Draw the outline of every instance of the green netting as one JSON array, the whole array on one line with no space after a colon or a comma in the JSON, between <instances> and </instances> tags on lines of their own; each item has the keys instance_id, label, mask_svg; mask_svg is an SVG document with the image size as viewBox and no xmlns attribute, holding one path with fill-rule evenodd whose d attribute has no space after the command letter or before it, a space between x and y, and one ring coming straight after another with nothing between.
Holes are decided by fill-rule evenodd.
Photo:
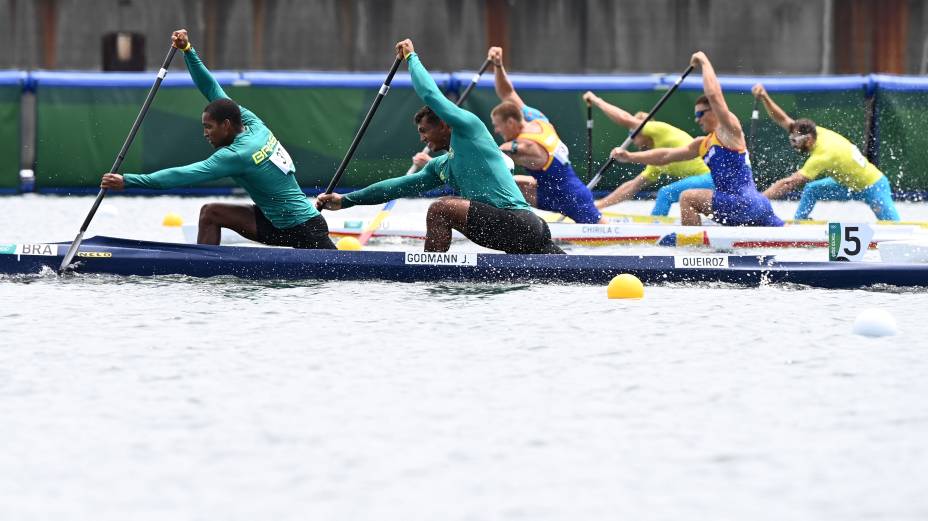
<instances>
[{"instance_id":1,"label":"green netting","mask_svg":"<svg viewBox=\"0 0 928 521\"><path fill-rule=\"evenodd\" d=\"M0 122L4 122L0 126L0 188L7 189L14 189L19 187L20 147L20 115L21 87L17 85L0 86Z\"/></svg>"},{"instance_id":2,"label":"green netting","mask_svg":"<svg viewBox=\"0 0 928 521\"><path fill-rule=\"evenodd\" d=\"M45 87L38 89L37 130L37 187L95 186L104 171L109 169L148 90L141 88L77 88ZM376 89L340 88L231 87L226 90L237 101L257 113L281 139L296 162L299 181L305 188L327 185L376 94ZM206 100L193 88L162 88L124 164L123 172L145 172L201 160L212 152L202 136L200 115ZM357 187L406 172L412 154L421 148L411 117L422 104L410 88L393 88L382 104L341 184ZM775 94L776 101L794 117L807 117L863 146L866 126L864 90ZM570 150L578 174L587 181L592 175L586 171L586 110L578 91L521 90L525 102L547 113ZM763 188L776 179L794 171L804 160L789 148L786 133L770 121L762 111L751 153L758 185ZM893 94L881 110L883 137L902 133L908 139L917 139L913 128L918 100ZM667 103L656 117L697 136L700 132L692 117L693 105L699 91L679 91ZM598 166L627 135L627 131L611 123L598 109L594 113L594 165ZM603 98L630 111L648 110L664 91L598 91ZM498 101L491 88L476 89L465 104L490 126L489 112ZM732 110L741 117L746 132L750 132L751 95L731 92L725 96ZM609 189L636 175L643 167L635 165L619 165L606 175L598 189ZM909 172L904 179L890 176L896 186L912 188L926 183L913 172L918 160L893 165L900 172ZM881 160L892 158L884 145ZM230 181L222 180L212 186L228 186Z\"/></svg>"},{"instance_id":3,"label":"green netting","mask_svg":"<svg viewBox=\"0 0 928 521\"><path fill-rule=\"evenodd\" d=\"M880 169L889 179L893 188L908 191L928 189L928 175L925 171L925 167L928 163L928 133L925 129L925 107L928 107L928 91L892 91L879 89L876 102L878 119L876 138L878 145L878 156Z\"/></svg>"},{"instance_id":4,"label":"green netting","mask_svg":"<svg viewBox=\"0 0 928 521\"><path fill-rule=\"evenodd\" d=\"M38 90L37 131L37 186L42 187L93 186L110 167L147 93L147 89L119 88L71 88L43 87ZM229 95L262 118L285 145L297 164L298 179L304 187L323 186L329 182L376 94L376 89L232 87L225 89ZM194 88L170 88L160 90L123 165L123 172L147 172L205 159L212 149L203 137L200 116L206 101ZM395 88L381 105L341 183L345 186L364 186L383 178L404 173L414 152L421 147L411 116L422 105L412 90ZM230 186L230 181L222 180L207 186Z\"/></svg>"}]
</instances>

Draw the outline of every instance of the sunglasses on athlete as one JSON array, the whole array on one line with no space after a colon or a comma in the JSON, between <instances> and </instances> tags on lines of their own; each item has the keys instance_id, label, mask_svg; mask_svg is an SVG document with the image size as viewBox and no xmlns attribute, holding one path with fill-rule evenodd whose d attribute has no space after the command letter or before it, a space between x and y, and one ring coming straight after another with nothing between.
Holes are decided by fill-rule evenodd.
<instances>
[{"instance_id":1,"label":"sunglasses on athlete","mask_svg":"<svg viewBox=\"0 0 928 521\"><path fill-rule=\"evenodd\" d=\"M705 113L711 111L711 107L700 111L698 110L694 112L695 120L697 122L703 117Z\"/></svg>"}]
</instances>

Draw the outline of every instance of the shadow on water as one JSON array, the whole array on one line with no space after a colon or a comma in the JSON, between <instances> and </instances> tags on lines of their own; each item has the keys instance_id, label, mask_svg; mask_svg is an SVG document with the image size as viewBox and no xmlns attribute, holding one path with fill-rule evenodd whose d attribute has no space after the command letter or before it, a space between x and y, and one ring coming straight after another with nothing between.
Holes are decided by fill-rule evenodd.
<instances>
[{"instance_id":1,"label":"shadow on water","mask_svg":"<svg viewBox=\"0 0 928 521\"><path fill-rule=\"evenodd\" d=\"M75 284L81 286L102 286L173 287L182 286L193 287L207 291L219 291L232 296L247 296L271 290L305 288L316 289L330 283L329 281L311 280L254 280L228 276L201 278L181 275L139 276L125 276L106 274L67 274L59 277L52 269L38 274L10 275L0 275L0 282L27 284Z\"/></svg>"},{"instance_id":2,"label":"shadow on water","mask_svg":"<svg viewBox=\"0 0 928 521\"><path fill-rule=\"evenodd\" d=\"M97 286L125 285L147 287L186 285L212 292L220 292L233 297L249 297L270 290L309 288L319 290L340 282L323 280L256 280L227 276L201 278L182 275L126 276L107 274L67 274L59 277L54 270L45 269L39 274L0 274L0 283L31 284L54 284L58 283ZM440 297L462 297L490 298L495 296L529 289L533 284L493 284L448 282L430 284L424 288L429 295ZM895 294L928 294L927 287L902 287L883 284L867 287L839 289L820 289L792 283L761 283L762 288L774 288L786 291L805 291L810 290L837 293L852 291ZM648 285L667 288L757 290L758 286L719 282L667 282ZM364 281L368 283L381 283L384 281Z\"/></svg>"},{"instance_id":3,"label":"shadow on water","mask_svg":"<svg viewBox=\"0 0 928 521\"><path fill-rule=\"evenodd\" d=\"M528 284L507 284L503 285L497 284L490 285L486 284L450 283L429 284L425 289L426 293L432 296L442 298L472 297L480 299L484 299L491 298L496 296L529 289L532 286Z\"/></svg>"}]
</instances>

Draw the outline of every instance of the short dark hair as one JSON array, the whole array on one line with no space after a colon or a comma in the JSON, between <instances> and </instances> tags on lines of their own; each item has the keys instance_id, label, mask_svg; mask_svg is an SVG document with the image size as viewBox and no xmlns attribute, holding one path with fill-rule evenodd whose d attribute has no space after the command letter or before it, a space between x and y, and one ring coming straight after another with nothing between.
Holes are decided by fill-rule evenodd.
<instances>
[{"instance_id":1,"label":"short dark hair","mask_svg":"<svg viewBox=\"0 0 928 521\"><path fill-rule=\"evenodd\" d=\"M430 124L435 125L439 125L443 122L439 116L428 106L424 106L418 110L414 117L414 121L417 126L423 119L427 120Z\"/></svg>"},{"instance_id":2,"label":"short dark hair","mask_svg":"<svg viewBox=\"0 0 928 521\"><path fill-rule=\"evenodd\" d=\"M504 121L508 119L513 119L518 122L524 121L524 118L522 110L518 105L510 101L505 101L496 106L491 112L491 116L498 116Z\"/></svg>"},{"instance_id":3,"label":"short dark hair","mask_svg":"<svg viewBox=\"0 0 928 521\"><path fill-rule=\"evenodd\" d=\"M795 132L801 135L810 135L817 138L817 127L813 120L802 118L793 121L788 129L791 133Z\"/></svg>"},{"instance_id":4,"label":"short dark hair","mask_svg":"<svg viewBox=\"0 0 928 521\"><path fill-rule=\"evenodd\" d=\"M695 104L696 105L700 105L704 104L706 105L710 105L708 97L705 95L701 95L696 99Z\"/></svg>"},{"instance_id":5,"label":"short dark hair","mask_svg":"<svg viewBox=\"0 0 928 521\"><path fill-rule=\"evenodd\" d=\"M242 128L241 112L237 103L230 99L226 98L221 98L211 102L204 108L203 112L209 115L209 118L218 123L229 120L234 128Z\"/></svg>"}]
</instances>

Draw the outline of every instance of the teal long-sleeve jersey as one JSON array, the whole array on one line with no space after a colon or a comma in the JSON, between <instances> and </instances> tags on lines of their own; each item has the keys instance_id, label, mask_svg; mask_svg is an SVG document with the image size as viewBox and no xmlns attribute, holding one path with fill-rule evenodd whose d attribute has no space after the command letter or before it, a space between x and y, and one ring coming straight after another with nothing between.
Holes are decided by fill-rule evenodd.
<instances>
[{"instance_id":1,"label":"teal long-sleeve jersey","mask_svg":"<svg viewBox=\"0 0 928 521\"><path fill-rule=\"evenodd\" d=\"M450 148L447 154L434 158L421 170L414 174L385 180L346 195L343 201L343 207L349 207L355 204L376 204L397 198L412 196L448 183L458 194L467 199L482 202L501 209L518 210L530 210L509 169L495 141L482 121L474 114L457 106L446 98L414 52L406 58L416 94L452 129Z\"/></svg>"},{"instance_id":2,"label":"teal long-sleeve jersey","mask_svg":"<svg viewBox=\"0 0 928 521\"><path fill-rule=\"evenodd\" d=\"M252 111L240 106L244 130L236 136L232 144L218 149L207 159L192 164L165 169L148 174L124 174L126 187L167 189L193 185L227 177L243 188L276 228L286 229L300 224L320 214L301 191L295 176L295 166L286 150L264 123ZM228 97L192 47L185 55L185 63L194 82L202 94L211 102L217 99Z\"/></svg>"}]
</instances>

